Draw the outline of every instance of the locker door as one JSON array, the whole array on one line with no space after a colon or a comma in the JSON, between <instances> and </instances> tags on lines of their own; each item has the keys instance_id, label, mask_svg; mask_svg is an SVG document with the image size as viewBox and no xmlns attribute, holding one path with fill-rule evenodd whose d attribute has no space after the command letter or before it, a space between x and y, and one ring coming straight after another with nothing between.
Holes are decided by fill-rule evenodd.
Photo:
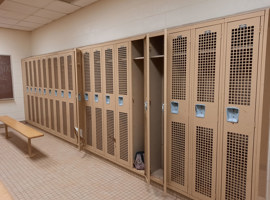
<instances>
[{"instance_id":1,"label":"locker door","mask_svg":"<svg viewBox=\"0 0 270 200\"><path fill-rule=\"evenodd\" d=\"M104 90L105 90L103 98L104 102L103 103L105 111L104 116L104 125L105 129L104 130L106 138L105 139L105 148L106 156L113 160L116 159L116 153L115 149L116 145L116 139L115 135L116 131L116 111L115 113L116 108L115 99L116 101L115 93L116 89L115 82L115 71L114 54L114 50L113 46L107 46L109 47L104 47L102 51L104 56L104 80L103 82L104 86Z\"/></svg>"},{"instance_id":2,"label":"locker door","mask_svg":"<svg viewBox=\"0 0 270 200\"><path fill-rule=\"evenodd\" d=\"M101 63L102 61L101 47L96 49L93 49L92 55L93 55L92 59L93 57L94 77L94 95L95 96L91 97L93 101L93 111L92 111L94 115L93 123L95 138L95 149L98 153L103 154L104 150L104 126L103 115L104 117L103 108L103 90L102 77L104 76L103 71L103 67Z\"/></svg>"},{"instance_id":3,"label":"locker door","mask_svg":"<svg viewBox=\"0 0 270 200\"><path fill-rule=\"evenodd\" d=\"M168 185L175 188L175 189L180 190L187 192L188 160L189 159L188 144L188 128L189 94L189 80L190 68L189 70L190 62L190 31L177 32L179 33L170 34L168 37L168 107L168 126L168 148L169 146L168 155Z\"/></svg>"},{"instance_id":4,"label":"locker door","mask_svg":"<svg viewBox=\"0 0 270 200\"><path fill-rule=\"evenodd\" d=\"M92 62L90 62L90 50L86 50L88 51L82 52L83 58L82 60L83 64L83 89L84 93L85 111L85 124L86 142L86 146L92 148L93 146L93 123L92 119L93 113L92 105L93 101L90 101L89 97L91 99L94 93L92 91L94 90L91 88L92 84L91 82L92 78Z\"/></svg>"},{"instance_id":5,"label":"locker door","mask_svg":"<svg viewBox=\"0 0 270 200\"><path fill-rule=\"evenodd\" d=\"M116 45L116 56L117 78L117 97L116 101L117 109L117 129L118 135L117 140L118 161L125 165L131 166L130 149L130 114L129 116L130 106L129 104L130 100L130 69L129 47L128 43L124 43Z\"/></svg>"},{"instance_id":6,"label":"locker door","mask_svg":"<svg viewBox=\"0 0 270 200\"><path fill-rule=\"evenodd\" d=\"M193 74L194 74L194 82L192 110L192 154L192 196L202 199L216 199L215 195L216 177L216 161L218 121L218 100L220 65L221 41L221 25L212 26L196 29L195 36L195 62Z\"/></svg>"},{"instance_id":7,"label":"locker door","mask_svg":"<svg viewBox=\"0 0 270 200\"><path fill-rule=\"evenodd\" d=\"M227 23L227 35L225 87L224 120L223 143L222 195L222 199L230 200L234 199L251 200L252 168L254 130L255 126L254 122L256 97L256 90L258 59L259 35L260 17Z\"/></svg>"}]
</instances>

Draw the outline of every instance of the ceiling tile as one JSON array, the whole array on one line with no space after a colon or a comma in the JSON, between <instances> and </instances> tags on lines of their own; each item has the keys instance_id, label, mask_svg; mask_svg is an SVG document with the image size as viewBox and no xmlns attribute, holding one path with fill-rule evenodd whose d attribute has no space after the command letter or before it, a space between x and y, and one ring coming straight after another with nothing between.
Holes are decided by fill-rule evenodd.
<instances>
[{"instance_id":1,"label":"ceiling tile","mask_svg":"<svg viewBox=\"0 0 270 200\"><path fill-rule=\"evenodd\" d=\"M31 23L33 22L20 21L20 22L15 25L26 27L32 28L36 28L44 24Z\"/></svg>"},{"instance_id":2,"label":"ceiling tile","mask_svg":"<svg viewBox=\"0 0 270 200\"><path fill-rule=\"evenodd\" d=\"M59 1L54 1L50 3L46 8L46 9L62 13L68 14L75 11L76 10L77 10L81 7L77 6L67 3Z\"/></svg>"},{"instance_id":3,"label":"ceiling tile","mask_svg":"<svg viewBox=\"0 0 270 200\"><path fill-rule=\"evenodd\" d=\"M2 17L0 19L0 23L9 24L13 25L14 24L18 23L18 20L11 19Z\"/></svg>"},{"instance_id":4,"label":"ceiling tile","mask_svg":"<svg viewBox=\"0 0 270 200\"><path fill-rule=\"evenodd\" d=\"M30 16L26 18L25 17L24 21L36 23L41 24L46 24L50 22L51 21L53 20L47 18L36 16Z\"/></svg>"},{"instance_id":5,"label":"ceiling tile","mask_svg":"<svg viewBox=\"0 0 270 200\"><path fill-rule=\"evenodd\" d=\"M53 1L56 1L54 0L9 0L12 1L17 2L22 4L34 7L42 8L46 6Z\"/></svg>"},{"instance_id":6,"label":"ceiling tile","mask_svg":"<svg viewBox=\"0 0 270 200\"><path fill-rule=\"evenodd\" d=\"M42 9L33 14L36 16L45 17L43 18L53 19L51 20L59 18L65 15L65 14L57 12L44 9Z\"/></svg>"},{"instance_id":7,"label":"ceiling tile","mask_svg":"<svg viewBox=\"0 0 270 200\"><path fill-rule=\"evenodd\" d=\"M14 26L9 24L0 23L0 27L5 28L12 28Z\"/></svg>"},{"instance_id":8,"label":"ceiling tile","mask_svg":"<svg viewBox=\"0 0 270 200\"><path fill-rule=\"evenodd\" d=\"M22 30L26 31L30 31L34 29L34 28L29 27L25 27L17 25L14 25L10 27L13 29Z\"/></svg>"},{"instance_id":9,"label":"ceiling tile","mask_svg":"<svg viewBox=\"0 0 270 200\"><path fill-rule=\"evenodd\" d=\"M23 5L23 4L11 1L5 1L0 5L0 9L9 10L7 11L12 11L24 14L31 14L38 10L39 9L34 7Z\"/></svg>"},{"instance_id":10,"label":"ceiling tile","mask_svg":"<svg viewBox=\"0 0 270 200\"><path fill-rule=\"evenodd\" d=\"M71 3L74 5L76 5L82 7L89 5L97 1L98 0L76 0Z\"/></svg>"},{"instance_id":11,"label":"ceiling tile","mask_svg":"<svg viewBox=\"0 0 270 200\"><path fill-rule=\"evenodd\" d=\"M28 15L23 14L20 14L16 12L3 10L0 9L0 17L5 17L7 18L20 20L26 17Z\"/></svg>"}]
</instances>

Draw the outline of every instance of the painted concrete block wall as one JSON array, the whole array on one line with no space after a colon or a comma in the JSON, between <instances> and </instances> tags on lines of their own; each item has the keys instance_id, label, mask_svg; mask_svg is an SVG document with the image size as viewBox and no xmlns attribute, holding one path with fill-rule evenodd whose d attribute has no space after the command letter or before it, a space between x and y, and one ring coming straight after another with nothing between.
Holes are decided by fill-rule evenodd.
<instances>
[{"instance_id":1,"label":"painted concrete block wall","mask_svg":"<svg viewBox=\"0 0 270 200\"><path fill-rule=\"evenodd\" d=\"M0 115L8 115L18 120L25 120L24 111L24 104L23 93L22 80L21 63L21 59L25 57L30 56L31 52L30 41L30 36L31 36L30 32L12 30L10 29L4 29L0 28L0 55L11 55L11 62L12 74L13 88L14 100L0 100Z\"/></svg>"},{"instance_id":2,"label":"painted concrete block wall","mask_svg":"<svg viewBox=\"0 0 270 200\"><path fill-rule=\"evenodd\" d=\"M32 32L32 53L35 55L71 48L93 44L119 39L131 36L162 29L205 20L229 15L237 13L265 7L270 7L270 0L100 0L95 3L61 19Z\"/></svg>"}]
</instances>

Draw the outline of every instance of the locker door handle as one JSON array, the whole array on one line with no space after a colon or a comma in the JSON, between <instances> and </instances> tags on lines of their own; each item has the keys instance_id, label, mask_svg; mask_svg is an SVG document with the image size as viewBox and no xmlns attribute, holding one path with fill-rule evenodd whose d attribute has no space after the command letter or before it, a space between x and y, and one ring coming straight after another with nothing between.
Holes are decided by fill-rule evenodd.
<instances>
[{"instance_id":1,"label":"locker door handle","mask_svg":"<svg viewBox=\"0 0 270 200\"><path fill-rule=\"evenodd\" d=\"M147 111L148 105L147 101L144 102L145 111Z\"/></svg>"}]
</instances>

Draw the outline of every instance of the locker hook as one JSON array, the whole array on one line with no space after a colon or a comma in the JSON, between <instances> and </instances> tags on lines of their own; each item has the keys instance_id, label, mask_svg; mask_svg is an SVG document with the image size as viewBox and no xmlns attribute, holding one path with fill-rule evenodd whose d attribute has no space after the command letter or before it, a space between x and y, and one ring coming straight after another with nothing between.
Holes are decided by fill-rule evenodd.
<instances>
[{"instance_id":1,"label":"locker hook","mask_svg":"<svg viewBox=\"0 0 270 200\"><path fill-rule=\"evenodd\" d=\"M148 105L147 101L146 100L144 104L145 110L146 111L147 111Z\"/></svg>"}]
</instances>

